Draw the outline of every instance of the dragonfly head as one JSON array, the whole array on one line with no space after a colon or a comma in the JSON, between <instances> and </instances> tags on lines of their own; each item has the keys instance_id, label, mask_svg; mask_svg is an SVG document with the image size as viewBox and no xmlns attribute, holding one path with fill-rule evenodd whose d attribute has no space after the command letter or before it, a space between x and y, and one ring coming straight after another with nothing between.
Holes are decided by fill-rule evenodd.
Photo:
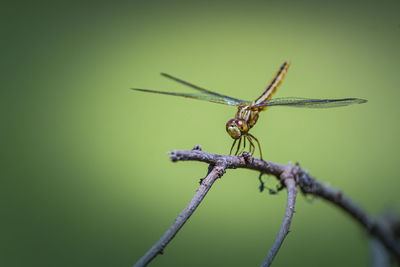
<instances>
[{"instance_id":1,"label":"dragonfly head","mask_svg":"<svg viewBox=\"0 0 400 267\"><path fill-rule=\"evenodd\" d=\"M247 133L248 129L248 127L246 121L242 119L230 119L226 124L226 130L230 136L234 139L239 139L243 134Z\"/></svg>"}]
</instances>

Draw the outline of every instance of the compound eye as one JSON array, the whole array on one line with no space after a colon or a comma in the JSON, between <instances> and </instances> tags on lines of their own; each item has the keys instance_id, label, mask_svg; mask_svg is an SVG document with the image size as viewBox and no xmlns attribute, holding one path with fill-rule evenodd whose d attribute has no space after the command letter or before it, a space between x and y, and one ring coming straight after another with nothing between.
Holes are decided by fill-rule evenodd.
<instances>
[{"instance_id":1,"label":"compound eye","mask_svg":"<svg viewBox=\"0 0 400 267\"><path fill-rule=\"evenodd\" d=\"M236 119L232 119L228 121L226 125L226 130L230 136L234 139L237 139L241 137L241 131L238 126L237 124L237 120Z\"/></svg>"},{"instance_id":2,"label":"compound eye","mask_svg":"<svg viewBox=\"0 0 400 267\"><path fill-rule=\"evenodd\" d=\"M246 132L247 130L247 125L243 120L239 119L238 119L234 121L236 122L235 123L241 132Z\"/></svg>"},{"instance_id":3,"label":"compound eye","mask_svg":"<svg viewBox=\"0 0 400 267\"><path fill-rule=\"evenodd\" d=\"M242 120L238 120L237 119L236 124L240 130L244 130L243 129L244 124Z\"/></svg>"},{"instance_id":4,"label":"compound eye","mask_svg":"<svg viewBox=\"0 0 400 267\"><path fill-rule=\"evenodd\" d=\"M239 130L237 126L229 126L227 129L228 134L234 139L237 139L241 137L241 133L240 128Z\"/></svg>"}]
</instances>

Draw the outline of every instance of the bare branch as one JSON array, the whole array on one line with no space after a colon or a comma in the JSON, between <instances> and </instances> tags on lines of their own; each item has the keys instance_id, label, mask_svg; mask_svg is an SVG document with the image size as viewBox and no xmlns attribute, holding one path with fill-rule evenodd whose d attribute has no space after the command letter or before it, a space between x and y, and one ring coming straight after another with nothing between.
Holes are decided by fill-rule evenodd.
<instances>
[{"instance_id":1,"label":"bare branch","mask_svg":"<svg viewBox=\"0 0 400 267\"><path fill-rule=\"evenodd\" d=\"M292 219L294 213L294 209L296 198L297 192L296 183L294 177L292 173L292 168L289 167L287 170L283 172L280 178L284 183L287 189L287 203L284 218L279 232L267 256L261 266L270 266L274 258L278 252L285 238L289 232Z\"/></svg>"},{"instance_id":2,"label":"bare branch","mask_svg":"<svg viewBox=\"0 0 400 267\"><path fill-rule=\"evenodd\" d=\"M391 256L386 248L385 248L380 240L373 236L371 236L369 240L371 259L371 267L387 267L391 266ZM379 221L380 225L386 229L386 231L392 231L398 239L400 235L397 228L400 222L399 218L392 208L388 208L380 214L377 218Z\"/></svg>"},{"instance_id":3,"label":"bare branch","mask_svg":"<svg viewBox=\"0 0 400 267\"><path fill-rule=\"evenodd\" d=\"M372 216L367 214L363 209L346 196L339 190L332 188L317 181L309 176L305 173L302 173L303 177L299 179L299 185L303 193L316 195L323 198L340 208L358 222L360 223L363 228L373 236L379 239L382 243L394 256L398 263L400 263L400 242L396 238L394 232L390 229L384 226L381 221L376 219Z\"/></svg>"},{"instance_id":4,"label":"bare branch","mask_svg":"<svg viewBox=\"0 0 400 267\"><path fill-rule=\"evenodd\" d=\"M387 250L377 238L373 237L369 240L371 259L371 266L374 267L391 267L390 256Z\"/></svg>"},{"instance_id":5,"label":"bare branch","mask_svg":"<svg viewBox=\"0 0 400 267\"><path fill-rule=\"evenodd\" d=\"M400 243L396 238L393 231L389 230L384 227L373 217L367 214L362 208L347 197L343 195L341 191L324 184L316 180L312 177L304 170L299 166L294 166L292 171L300 188L303 193L318 196L339 207L355 220L369 233L379 239L386 248L391 252L399 264L400 262ZM285 171L286 167L285 165L264 161L251 157L245 153L241 156L229 156L213 154L197 150L185 151L175 150L170 152L170 157L172 161L196 161L205 162L209 164L223 164L228 169L245 168L255 170L267 174L273 175L279 179L281 174Z\"/></svg>"},{"instance_id":6,"label":"bare branch","mask_svg":"<svg viewBox=\"0 0 400 267\"><path fill-rule=\"evenodd\" d=\"M164 249L167 245L174 237L181 228L193 213L201 202L215 181L222 176L225 172L225 166L221 164L210 164L207 176L201 181L200 185L191 201L189 203L185 208L178 216L175 221L159 240L155 243L151 249L147 251L145 255L135 263L134 267L145 266L154 258L159 254L162 254Z\"/></svg>"},{"instance_id":7,"label":"bare branch","mask_svg":"<svg viewBox=\"0 0 400 267\"><path fill-rule=\"evenodd\" d=\"M393 232L398 231L400 224L392 228L385 227L382 223L366 213L361 207L357 205L339 191L316 180L311 176L297 164L295 166L279 164L252 158L250 154L245 152L240 156L230 156L213 154L201 151L201 147L197 146L192 150L185 150L187 151L176 150L169 152L172 162L183 161L198 161L210 164L207 176L202 180L200 185L193 198L186 207L179 215L173 224L164 234L160 239L134 266L145 266L159 254L162 254L163 250L193 213L205 196L215 181L223 175L227 169L245 168L255 170L261 173L273 175L279 180L284 183L288 190L287 206L285 212L285 216L279 233L275 241L262 266L269 266L277 253L284 239L288 233L294 211L295 198L297 193L296 184L299 186L303 194L309 194L320 197L339 207L364 227L371 236L377 238L400 264L400 243Z\"/></svg>"}]
</instances>

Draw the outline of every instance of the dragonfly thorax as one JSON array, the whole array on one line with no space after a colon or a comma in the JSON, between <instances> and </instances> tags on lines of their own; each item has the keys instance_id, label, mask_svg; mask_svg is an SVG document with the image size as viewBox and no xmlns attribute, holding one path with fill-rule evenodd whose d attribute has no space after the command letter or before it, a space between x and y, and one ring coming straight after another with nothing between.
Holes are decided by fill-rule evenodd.
<instances>
[{"instance_id":1,"label":"dragonfly thorax","mask_svg":"<svg viewBox=\"0 0 400 267\"><path fill-rule=\"evenodd\" d=\"M248 132L248 127L246 121L242 119L230 119L226 124L226 130L230 136L234 139L239 139L240 137Z\"/></svg>"}]
</instances>

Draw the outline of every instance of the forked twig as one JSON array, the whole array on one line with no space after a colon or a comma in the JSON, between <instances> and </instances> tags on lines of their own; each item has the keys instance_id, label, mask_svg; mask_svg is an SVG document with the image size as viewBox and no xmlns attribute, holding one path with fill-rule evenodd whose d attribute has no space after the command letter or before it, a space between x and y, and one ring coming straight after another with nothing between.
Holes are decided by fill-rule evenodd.
<instances>
[{"instance_id":1,"label":"forked twig","mask_svg":"<svg viewBox=\"0 0 400 267\"><path fill-rule=\"evenodd\" d=\"M281 178L287 189L287 203L284 218L279 232L273 244L261 266L263 267L270 266L273 260L277 254L285 238L289 232L292 219L294 213L294 209L296 198L297 193L296 182L291 169L290 166L287 170L282 173Z\"/></svg>"},{"instance_id":2,"label":"forked twig","mask_svg":"<svg viewBox=\"0 0 400 267\"><path fill-rule=\"evenodd\" d=\"M223 175L225 171L225 167L218 165L210 165L209 167L207 176L202 180L200 185L192 199L182 212L178 216L175 221L159 240L155 243L151 249L147 251L145 255L138 261L136 263L133 267L145 266L154 258L159 254L163 254L163 250L174 237L184 224L189 218L203 199L215 181Z\"/></svg>"},{"instance_id":3,"label":"forked twig","mask_svg":"<svg viewBox=\"0 0 400 267\"><path fill-rule=\"evenodd\" d=\"M198 161L210 164L208 175L203 179L199 188L190 202L177 218L174 223L160 239L134 266L145 266L154 258L161 253L166 246L172 239L194 211L200 203L216 179L221 177L227 169L245 168L255 170L261 173L272 175L285 184L288 190L288 200L284 219L279 233L272 247L262 266L269 266L280 247L285 237L289 231L290 223L293 215L296 193L296 184L298 185L303 194L309 194L320 197L339 207L355 220L370 234L378 239L400 264L400 243L396 238L394 232L381 224L378 220L368 214L359 206L347 197L343 195L341 191L333 188L318 181L312 177L297 164L294 166L279 164L252 158L250 154L245 152L240 156L230 156L213 154L201 151L200 146L196 146L193 150L174 150L169 152L172 162L183 161Z\"/></svg>"}]
</instances>

